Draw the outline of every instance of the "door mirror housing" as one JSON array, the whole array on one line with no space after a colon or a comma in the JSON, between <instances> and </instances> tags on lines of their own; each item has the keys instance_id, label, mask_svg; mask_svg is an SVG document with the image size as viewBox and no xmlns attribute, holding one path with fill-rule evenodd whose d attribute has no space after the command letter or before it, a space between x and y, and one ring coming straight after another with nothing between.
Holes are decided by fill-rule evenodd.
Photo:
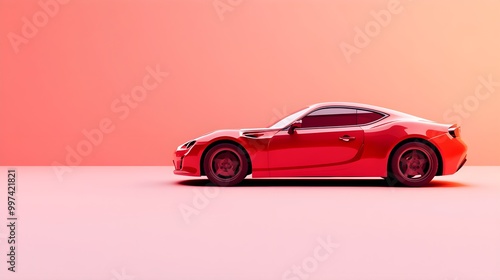
<instances>
[{"instance_id":1,"label":"door mirror housing","mask_svg":"<svg viewBox=\"0 0 500 280\"><path fill-rule=\"evenodd\" d=\"M296 128L301 128L302 126L302 120L298 120L294 122L290 125L290 126L288 130L288 134L292 135L293 134L294 134Z\"/></svg>"}]
</instances>

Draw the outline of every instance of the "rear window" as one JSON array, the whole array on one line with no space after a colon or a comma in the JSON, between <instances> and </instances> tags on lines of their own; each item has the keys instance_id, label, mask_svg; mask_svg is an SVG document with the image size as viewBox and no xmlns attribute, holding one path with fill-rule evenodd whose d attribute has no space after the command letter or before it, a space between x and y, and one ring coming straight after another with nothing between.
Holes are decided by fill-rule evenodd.
<instances>
[{"instance_id":1,"label":"rear window","mask_svg":"<svg viewBox=\"0 0 500 280\"><path fill-rule=\"evenodd\" d=\"M374 122L383 118L384 116L383 114L375 112L370 111L362 110L357 109L357 123L358 125L362 125Z\"/></svg>"}]
</instances>

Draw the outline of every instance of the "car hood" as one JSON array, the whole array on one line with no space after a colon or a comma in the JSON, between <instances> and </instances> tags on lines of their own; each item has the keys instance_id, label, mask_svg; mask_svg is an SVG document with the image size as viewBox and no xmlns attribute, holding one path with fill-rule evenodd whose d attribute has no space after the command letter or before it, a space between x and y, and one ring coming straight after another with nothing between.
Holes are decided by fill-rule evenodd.
<instances>
[{"instance_id":1,"label":"car hood","mask_svg":"<svg viewBox=\"0 0 500 280\"><path fill-rule=\"evenodd\" d=\"M281 129L275 128L246 128L244 129L229 129L217 130L204 135L199 137L194 140L199 141L210 141L215 139L224 138L237 138L241 137L254 138L260 138L273 135Z\"/></svg>"}]
</instances>

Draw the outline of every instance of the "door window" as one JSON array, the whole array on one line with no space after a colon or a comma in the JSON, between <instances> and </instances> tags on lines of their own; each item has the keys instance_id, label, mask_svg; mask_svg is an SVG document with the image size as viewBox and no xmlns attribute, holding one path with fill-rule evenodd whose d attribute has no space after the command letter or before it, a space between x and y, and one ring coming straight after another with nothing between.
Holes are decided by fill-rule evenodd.
<instances>
[{"instance_id":1,"label":"door window","mask_svg":"<svg viewBox=\"0 0 500 280\"><path fill-rule=\"evenodd\" d=\"M357 124L357 118L356 109L345 108L335 107L330 108L325 108L313 111L302 119L302 128L324 127L339 126L349 126Z\"/></svg>"}]
</instances>

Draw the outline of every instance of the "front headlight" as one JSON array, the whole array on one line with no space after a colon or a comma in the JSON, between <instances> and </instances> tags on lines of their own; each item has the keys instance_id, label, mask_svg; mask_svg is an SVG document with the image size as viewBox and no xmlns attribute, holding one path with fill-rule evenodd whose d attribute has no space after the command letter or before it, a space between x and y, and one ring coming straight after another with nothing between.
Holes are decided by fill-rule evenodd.
<instances>
[{"instance_id":1,"label":"front headlight","mask_svg":"<svg viewBox=\"0 0 500 280\"><path fill-rule=\"evenodd\" d=\"M177 148L179 150L188 149L193 146L196 142L195 140L190 140L192 141L189 141L181 145Z\"/></svg>"}]
</instances>

